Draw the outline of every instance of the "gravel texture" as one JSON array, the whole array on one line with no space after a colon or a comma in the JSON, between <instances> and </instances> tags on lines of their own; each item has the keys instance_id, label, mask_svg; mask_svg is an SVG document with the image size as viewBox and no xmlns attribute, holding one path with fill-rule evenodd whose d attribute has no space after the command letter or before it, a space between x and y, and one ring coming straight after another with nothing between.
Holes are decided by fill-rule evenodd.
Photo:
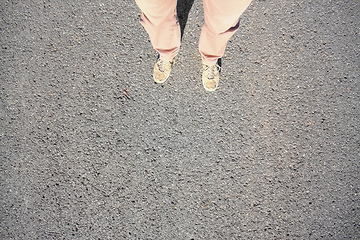
<instances>
[{"instance_id":1,"label":"gravel texture","mask_svg":"<svg viewBox=\"0 0 360 240\"><path fill-rule=\"evenodd\" d=\"M241 18L239 31L232 38L223 57L220 87L215 93L206 93L202 86L200 57L197 46L203 19L202 2L189 0L179 3L179 18L184 29L181 49L169 80L163 85L154 84L151 75L157 55L152 48L146 32L138 22L139 10L134 1L116 0L66 0L60 1L40 0L2 0L0 4L1 97L0 106L1 181L0 239L360 239L360 178L360 132L359 128L360 70L360 2L352 0L254 0Z\"/></svg>"}]
</instances>

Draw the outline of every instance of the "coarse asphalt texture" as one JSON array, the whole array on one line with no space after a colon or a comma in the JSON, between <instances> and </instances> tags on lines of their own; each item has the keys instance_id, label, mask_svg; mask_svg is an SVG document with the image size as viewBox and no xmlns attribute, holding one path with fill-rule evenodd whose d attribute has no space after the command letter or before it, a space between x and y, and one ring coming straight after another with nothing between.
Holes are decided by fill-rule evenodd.
<instances>
[{"instance_id":1,"label":"coarse asphalt texture","mask_svg":"<svg viewBox=\"0 0 360 240\"><path fill-rule=\"evenodd\" d=\"M147 34L139 22L140 11L134 1L116 0L51 0L4 0L0 2L1 54L1 99L0 103L1 131L1 212L0 239L360 239L360 188L359 184L360 136L359 124L360 120L360 36L360 2L356 0L254 0L241 17L239 30L230 40L221 63L222 69L219 89L212 93L206 92L201 85L201 60L198 50L198 41L203 20L202 0L179 0L178 9L179 20L183 30L182 46L167 83L160 85L153 82L152 69L158 55L152 48Z\"/></svg>"}]
</instances>

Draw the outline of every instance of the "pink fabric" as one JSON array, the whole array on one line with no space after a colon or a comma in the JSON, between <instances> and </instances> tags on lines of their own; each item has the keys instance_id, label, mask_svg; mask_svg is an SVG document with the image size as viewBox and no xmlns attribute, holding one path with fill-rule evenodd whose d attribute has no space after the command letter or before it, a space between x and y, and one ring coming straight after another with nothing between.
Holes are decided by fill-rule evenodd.
<instances>
[{"instance_id":1,"label":"pink fabric","mask_svg":"<svg viewBox=\"0 0 360 240\"><path fill-rule=\"evenodd\" d=\"M251 0L203 0L205 22L202 28L199 43L199 48L204 64L212 65L216 63L217 59L223 56L228 41L238 28L238 22L240 16L250 4ZM151 42L155 50L159 52L161 58L165 60L170 60L176 55L181 43L180 42L181 34L179 25L176 14L176 0L135 0L142 12L140 21L150 36Z\"/></svg>"}]
</instances>

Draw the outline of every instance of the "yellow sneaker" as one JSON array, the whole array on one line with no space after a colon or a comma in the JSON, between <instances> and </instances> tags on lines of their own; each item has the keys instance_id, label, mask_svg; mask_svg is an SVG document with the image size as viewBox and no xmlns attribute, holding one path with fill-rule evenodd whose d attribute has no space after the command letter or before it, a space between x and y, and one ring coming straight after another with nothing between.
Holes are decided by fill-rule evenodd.
<instances>
[{"instance_id":1,"label":"yellow sneaker","mask_svg":"<svg viewBox=\"0 0 360 240\"><path fill-rule=\"evenodd\" d=\"M167 80L169 76L171 71L171 67L174 61L173 60L169 61L165 61L159 58L154 67L153 76L155 82L158 83L163 83Z\"/></svg>"},{"instance_id":2,"label":"yellow sneaker","mask_svg":"<svg viewBox=\"0 0 360 240\"><path fill-rule=\"evenodd\" d=\"M217 89L219 81L219 78L220 66L216 64L214 65L209 65L203 64L202 82L205 89L205 90L210 91L214 91Z\"/></svg>"}]
</instances>

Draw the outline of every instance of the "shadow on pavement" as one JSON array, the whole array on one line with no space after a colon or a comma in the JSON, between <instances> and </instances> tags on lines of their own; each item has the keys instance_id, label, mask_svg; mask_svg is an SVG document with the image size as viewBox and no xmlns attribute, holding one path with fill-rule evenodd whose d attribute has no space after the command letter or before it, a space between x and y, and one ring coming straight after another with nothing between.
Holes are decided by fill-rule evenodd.
<instances>
[{"instance_id":1,"label":"shadow on pavement","mask_svg":"<svg viewBox=\"0 0 360 240\"><path fill-rule=\"evenodd\" d=\"M194 1L195 0L177 0L177 14L181 30L181 40L184 34L184 29L185 29L189 13L193 5ZM217 64L221 67L222 65L221 58L219 58L217 62Z\"/></svg>"},{"instance_id":2,"label":"shadow on pavement","mask_svg":"<svg viewBox=\"0 0 360 240\"><path fill-rule=\"evenodd\" d=\"M194 0L178 0L177 3L177 13L181 30L181 38L182 38L187 21L188 17L188 15L192 6L193 6Z\"/></svg>"}]
</instances>

